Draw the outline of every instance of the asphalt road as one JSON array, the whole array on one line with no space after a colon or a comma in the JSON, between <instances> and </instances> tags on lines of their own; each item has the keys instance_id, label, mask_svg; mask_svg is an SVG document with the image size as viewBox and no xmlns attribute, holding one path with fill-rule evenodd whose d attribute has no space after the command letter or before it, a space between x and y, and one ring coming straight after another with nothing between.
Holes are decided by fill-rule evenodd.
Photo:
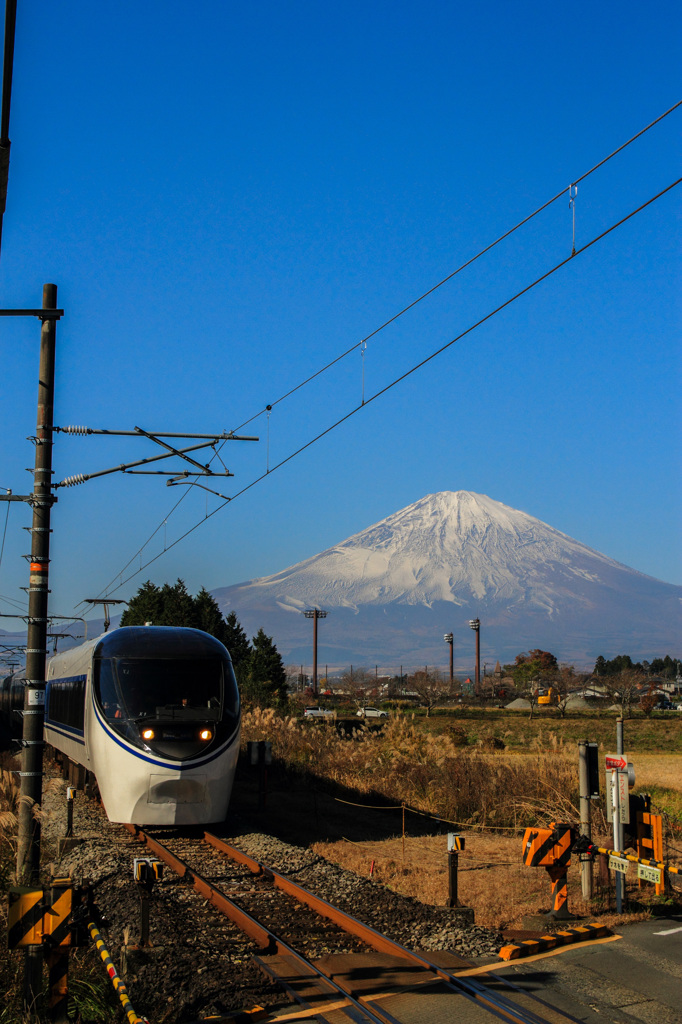
<instances>
[{"instance_id":1,"label":"asphalt road","mask_svg":"<svg viewBox=\"0 0 682 1024\"><path fill-rule=\"evenodd\" d=\"M494 973L507 978L520 987L588 1024L682 1024L682 914L629 925L618 932L621 938L608 943L569 947L557 955L529 962L517 961Z\"/></svg>"}]
</instances>

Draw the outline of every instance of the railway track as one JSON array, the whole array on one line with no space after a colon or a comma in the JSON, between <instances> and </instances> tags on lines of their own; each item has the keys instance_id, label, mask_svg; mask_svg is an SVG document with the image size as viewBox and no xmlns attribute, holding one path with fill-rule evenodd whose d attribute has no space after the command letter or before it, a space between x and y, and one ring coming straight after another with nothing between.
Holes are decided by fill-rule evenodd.
<instances>
[{"instance_id":1,"label":"railway track","mask_svg":"<svg viewBox=\"0 0 682 1024\"><path fill-rule=\"evenodd\" d=\"M568 1024L577 1020L491 973L471 976L472 963L451 952L425 953L411 951L309 891L293 879L257 861L210 832L205 832L199 859L196 839L160 837L158 832L125 825L130 833L210 905L223 914L254 943L253 958L263 972L286 991L292 1005L272 1013L271 1020L320 1020L330 1024L402 1024L466 1022L472 1024L501 1020L517 1024Z\"/></svg>"}]
</instances>

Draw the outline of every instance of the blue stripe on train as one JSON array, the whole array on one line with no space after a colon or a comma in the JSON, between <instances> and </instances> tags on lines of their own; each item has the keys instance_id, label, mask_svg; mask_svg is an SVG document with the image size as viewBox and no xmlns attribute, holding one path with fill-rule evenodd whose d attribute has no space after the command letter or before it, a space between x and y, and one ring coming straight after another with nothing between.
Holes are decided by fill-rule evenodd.
<instances>
[{"instance_id":1,"label":"blue stripe on train","mask_svg":"<svg viewBox=\"0 0 682 1024\"><path fill-rule=\"evenodd\" d=\"M225 743L209 756L189 762L170 761L164 761L144 753L121 738L108 724L92 699L92 705L99 723L108 736L113 741L128 753L139 759L156 766L181 771L193 770L209 763L226 752L228 748L234 744L239 730L239 724Z\"/></svg>"}]
</instances>

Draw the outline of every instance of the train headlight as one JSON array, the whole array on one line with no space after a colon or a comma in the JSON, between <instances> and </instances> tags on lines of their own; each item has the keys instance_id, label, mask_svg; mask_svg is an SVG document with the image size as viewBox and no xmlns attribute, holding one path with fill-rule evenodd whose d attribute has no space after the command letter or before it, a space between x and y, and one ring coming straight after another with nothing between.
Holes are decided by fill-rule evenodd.
<instances>
[{"instance_id":1,"label":"train headlight","mask_svg":"<svg viewBox=\"0 0 682 1024\"><path fill-rule=\"evenodd\" d=\"M210 741L213 737L213 733L211 729L205 728L200 731L199 736L202 741Z\"/></svg>"},{"instance_id":2,"label":"train headlight","mask_svg":"<svg viewBox=\"0 0 682 1024\"><path fill-rule=\"evenodd\" d=\"M151 728L146 728L142 730L142 738L146 740L153 740L155 736L155 731Z\"/></svg>"}]
</instances>

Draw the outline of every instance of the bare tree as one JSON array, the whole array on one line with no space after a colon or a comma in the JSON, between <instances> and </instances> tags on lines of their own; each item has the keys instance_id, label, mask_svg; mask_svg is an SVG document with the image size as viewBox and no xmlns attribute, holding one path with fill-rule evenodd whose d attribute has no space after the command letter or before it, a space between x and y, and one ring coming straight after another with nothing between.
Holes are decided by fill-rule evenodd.
<instances>
[{"instance_id":1,"label":"bare tree","mask_svg":"<svg viewBox=\"0 0 682 1024\"><path fill-rule=\"evenodd\" d=\"M352 667L344 672L340 678L340 683L339 690L346 695L359 707L363 704L368 693L374 690L376 683L375 676L363 667Z\"/></svg>"},{"instance_id":2,"label":"bare tree","mask_svg":"<svg viewBox=\"0 0 682 1024\"><path fill-rule=\"evenodd\" d=\"M614 675L599 676L599 682L607 695L618 708L622 718L632 718L632 704L638 701L642 691L647 685L646 674L636 669L626 669Z\"/></svg>"},{"instance_id":3,"label":"bare tree","mask_svg":"<svg viewBox=\"0 0 682 1024\"><path fill-rule=\"evenodd\" d=\"M288 665L285 667L286 675L286 683L288 694L291 696L302 693L303 687L302 677L300 673L299 666L293 665Z\"/></svg>"},{"instance_id":4,"label":"bare tree","mask_svg":"<svg viewBox=\"0 0 682 1024\"><path fill-rule=\"evenodd\" d=\"M569 700L573 691L581 685L585 680L587 676L576 674L573 666L562 664L555 676L554 680L551 685L555 694L555 705L561 716L565 716Z\"/></svg>"},{"instance_id":5,"label":"bare tree","mask_svg":"<svg viewBox=\"0 0 682 1024\"><path fill-rule=\"evenodd\" d=\"M534 711L538 703L539 693L538 685L537 681L531 681L529 686L523 694L524 698L529 702L530 709L529 720L533 720Z\"/></svg>"},{"instance_id":6,"label":"bare tree","mask_svg":"<svg viewBox=\"0 0 682 1024\"><path fill-rule=\"evenodd\" d=\"M445 682L440 673L436 671L420 670L409 676L407 683L409 689L417 694L422 705L426 707L426 713L428 718L432 708L450 695L449 679Z\"/></svg>"}]
</instances>

